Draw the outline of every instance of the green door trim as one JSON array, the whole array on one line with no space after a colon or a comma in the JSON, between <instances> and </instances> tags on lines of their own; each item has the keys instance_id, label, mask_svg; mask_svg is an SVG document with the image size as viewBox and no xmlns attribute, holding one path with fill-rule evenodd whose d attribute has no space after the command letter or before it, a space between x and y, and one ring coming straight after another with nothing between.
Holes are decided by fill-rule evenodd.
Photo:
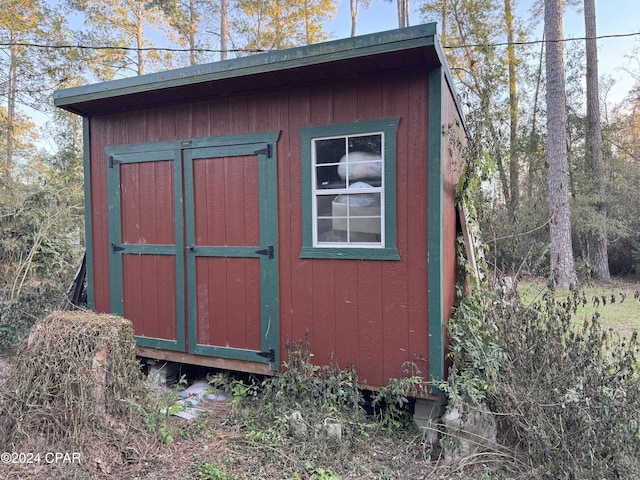
<instances>
[{"instance_id":1,"label":"green door trim","mask_svg":"<svg viewBox=\"0 0 640 480\"><path fill-rule=\"evenodd\" d=\"M255 362L269 363L271 369L277 370L279 365L278 289L277 192L277 180L276 143L280 132L276 131L248 136L226 137L225 144L220 144L184 149L185 216L187 255L186 267L187 275L187 291L196 292L196 281L195 266L196 258L201 256L218 257L233 257L260 258L261 337L261 351L197 344L197 314L195 293L189 299L187 308L188 326L188 347L189 353ZM260 246L195 246L195 235L193 173L193 161L200 158L210 158L257 155L258 161L260 220ZM257 251L273 248L273 255L263 255Z\"/></svg>"},{"instance_id":2,"label":"green door trim","mask_svg":"<svg viewBox=\"0 0 640 480\"><path fill-rule=\"evenodd\" d=\"M110 288L110 309L113 314L124 316L123 266L122 255L174 255L176 264L176 339L172 340L139 336L135 336L137 345L176 351L184 351L185 340L184 323L184 295L182 287L184 275L184 247L182 202L177 200L182 198L182 174L181 157L182 153L180 149L158 149L158 144L148 144L146 150L140 151L129 146L109 147L105 148L107 159L107 190L109 207L108 211ZM154 161L173 161L174 189L175 240L175 245L136 244L122 244L121 215L120 166L127 164L153 162Z\"/></svg>"}]
</instances>

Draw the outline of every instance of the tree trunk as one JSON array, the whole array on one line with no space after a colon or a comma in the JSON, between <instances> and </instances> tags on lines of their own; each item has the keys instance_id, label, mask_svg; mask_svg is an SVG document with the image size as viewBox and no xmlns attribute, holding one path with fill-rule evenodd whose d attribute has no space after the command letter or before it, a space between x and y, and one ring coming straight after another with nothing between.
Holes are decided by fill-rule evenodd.
<instances>
[{"instance_id":1,"label":"tree trunk","mask_svg":"<svg viewBox=\"0 0 640 480\"><path fill-rule=\"evenodd\" d=\"M188 34L190 51L189 55L190 61L190 65L193 66L197 65L198 61L198 58L196 53L195 36L197 29L196 20L197 18L196 13L195 0L189 0L189 19Z\"/></svg>"},{"instance_id":2,"label":"tree trunk","mask_svg":"<svg viewBox=\"0 0 640 480\"><path fill-rule=\"evenodd\" d=\"M520 181L519 174L520 170L519 157L517 145L518 125L518 109L517 86L516 59L515 55L513 15L512 9L511 0L504 0L505 10L505 22L508 44L507 48L509 91L510 140L509 189L510 193L509 202L507 208L510 222L514 222L516 214L519 208L519 199L520 195L519 186Z\"/></svg>"},{"instance_id":3,"label":"tree trunk","mask_svg":"<svg viewBox=\"0 0 640 480\"><path fill-rule=\"evenodd\" d=\"M358 1L360 0L350 0L351 22L351 37L354 37L356 34L356 26L358 11Z\"/></svg>"},{"instance_id":4,"label":"tree trunk","mask_svg":"<svg viewBox=\"0 0 640 480\"><path fill-rule=\"evenodd\" d=\"M409 27L408 9L409 11L409 0L397 0L398 12L398 20L399 28Z\"/></svg>"},{"instance_id":5,"label":"tree trunk","mask_svg":"<svg viewBox=\"0 0 640 480\"><path fill-rule=\"evenodd\" d=\"M138 75L144 75L144 59L145 59L143 51L144 45L144 35L142 17L140 14L137 19L136 43L137 49L137 65Z\"/></svg>"},{"instance_id":6,"label":"tree trunk","mask_svg":"<svg viewBox=\"0 0 640 480\"><path fill-rule=\"evenodd\" d=\"M2 173L2 179L5 183L5 185L9 184L12 177L14 164L15 130L15 119L17 90L18 50L16 33L12 30L10 33L11 44L7 84L7 118L6 141L6 158L4 167Z\"/></svg>"},{"instance_id":7,"label":"tree trunk","mask_svg":"<svg viewBox=\"0 0 640 480\"><path fill-rule=\"evenodd\" d=\"M590 171L593 183L592 196L597 199L594 204L598 220L588 239L590 261L596 277L603 280L610 280L610 273L608 264L607 239L606 225L602 219L606 218L606 210L604 201L605 189L603 174L602 134L600 120L599 92L597 54L595 0L584 0L585 31L586 39L586 63L587 121L587 136L586 141L587 167Z\"/></svg>"},{"instance_id":8,"label":"tree trunk","mask_svg":"<svg viewBox=\"0 0 640 480\"><path fill-rule=\"evenodd\" d=\"M221 0L221 13L220 44L220 60L227 60L227 49L228 27L228 0Z\"/></svg>"},{"instance_id":9,"label":"tree trunk","mask_svg":"<svg viewBox=\"0 0 640 480\"><path fill-rule=\"evenodd\" d=\"M572 285L577 286L577 278L575 270L572 246L569 197L569 171L566 138L566 124L565 85L562 37L562 0L545 0L545 29L547 42L546 61L547 92L546 96L547 110L547 151L549 194L550 234L550 261L551 273L558 288L566 288Z\"/></svg>"}]
</instances>

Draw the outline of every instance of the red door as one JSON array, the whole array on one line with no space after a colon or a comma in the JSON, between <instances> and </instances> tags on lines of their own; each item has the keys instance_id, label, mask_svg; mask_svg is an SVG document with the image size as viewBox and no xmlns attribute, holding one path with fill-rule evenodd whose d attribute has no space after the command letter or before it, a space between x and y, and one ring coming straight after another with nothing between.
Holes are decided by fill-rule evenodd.
<instances>
[{"instance_id":1,"label":"red door","mask_svg":"<svg viewBox=\"0 0 640 480\"><path fill-rule=\"evenodd\" d=\"M189 352L250 361L269 361L276 365L278 341L277 326L277 222L275 160L272 149L262 144L249 143L244 144L185 150L185 205L188 291L195 293L188 298L188 334Z\"/></svg>"},{"instance_id":2,"label":"red door","mask_svg":"<svg viewBox=\"0 0 640 480\"><path fill-rule=\"evenodd\" d=\"M135 152L136 147L123 148L124 153L112 152L108 157L107 172L109 199L110 274L111 311L132 321L139 345L184 351L184 300L180 290L184 276L183 216L180 198L182 194L181 150L159 150Z\"/></svg>"},{"instance_id":3,"label":"red door","mask_svg":"<svg viewBox=\"0 0 640 480\"><path fill-rule=\"evenodd\" d=\"M262 134L212 138L181 142L113 147L108 149L109 235L112 250L110 261L111 311L132 320L139 345L204 355L266 363L278 368L278 300L276 174L275 144L278 131Z\"/></svg>"}]
</instances>

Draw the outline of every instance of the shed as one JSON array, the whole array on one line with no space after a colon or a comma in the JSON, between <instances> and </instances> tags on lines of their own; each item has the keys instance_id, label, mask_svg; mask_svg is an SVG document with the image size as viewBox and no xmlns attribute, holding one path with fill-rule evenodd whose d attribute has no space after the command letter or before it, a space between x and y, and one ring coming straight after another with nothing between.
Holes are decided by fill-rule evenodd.
<instances>
[{"instance_id":1,"label":"shed","mask_svg":"<svg viewBox=\"0 0 640 480\"><path fill-rule=\"evenodd\" d=\"M459 143L463 134L461 115L434 23L61 90L55 93L55 105L84 117L84 138L88 304L95 311L122 315L133 322L140 356L254 373L274 374L286 358L287 346L308 337L317 363L328 363L331 356L341 366L355 365L362 384L374 389L402 376L405 362L414 362L429 379L445 378L446 322L454 303L456 275L455 237L459 228L454 200L461 159Z\"/></svg>"}]
</instances>

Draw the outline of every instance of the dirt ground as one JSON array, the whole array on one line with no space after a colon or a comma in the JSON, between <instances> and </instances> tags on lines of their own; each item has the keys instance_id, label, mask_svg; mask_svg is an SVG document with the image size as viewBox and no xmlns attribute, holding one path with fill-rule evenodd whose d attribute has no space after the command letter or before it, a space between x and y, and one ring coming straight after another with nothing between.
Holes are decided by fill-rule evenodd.
<instances>
[{"instance_id":1,"label":"dirt ground","mask_svg":"<svg viewBox=\"0 0 640 480\"><path fill-rule=\"evenodd\" d=\"M212 462L230 452L237 456L237 452L230 450L229 444L231 439L240 437L232 428L224 426L230 419L230 407L228 401L207 402L202 408L206 413L201 420L189 421L176 417L169 417L169 425L176 434L173 442L168 445L155 439L155 432L149 432L148 438L139 438L138 445L144 452L143 458L131 459L131 463L108 464L97 458L85 458L77 452L1 452L2 458L0 464L0 479L102 479L107 478L132 479L176 479L199 478L192 476L194 465L206 462ZM0 354L0 389L5 390L5 381L11 370L12 354Z\"/></svg>"},{"instance_id":2,"label":"dirt ground","mask_svg":"<svg viewBox=\"0 0 640 480\"><path fill-rule=\"evenodd\" d=\"M214 401L202 405L207 414L191 422L171 415L169 422L174 440L168 445L157 440L157 432L138 433L136 438L127 437L137 453L127 461L114 462L99 444L94 456L88 457L75 452L34 451L14 452L0 452L3 456L0 465L0 479L68 479L97 480L118 478L123 480L148 479L170 480L175 479L221 480L250 479L335 480L378 479L438 479L436 472L442 470L438 465L418 459L413 455L402 455L403 446L372 442L368 451L356 453L351 460L356 465L367 465L367 470L374 473L364 475L355 473L338 476L323 475L322 469L295 463L300 461L284 449L267 445L246 435L242 425L232 419L229 401ZM5 380L10 372L11 354L0 355L0 391L5 394ZM277 464L282 464L284 470L298 473L283 475L278 471ZM57 459L56 454L65 454ZM12 453L13 458L5 456Z\"/></svg>"}]
</instances>

